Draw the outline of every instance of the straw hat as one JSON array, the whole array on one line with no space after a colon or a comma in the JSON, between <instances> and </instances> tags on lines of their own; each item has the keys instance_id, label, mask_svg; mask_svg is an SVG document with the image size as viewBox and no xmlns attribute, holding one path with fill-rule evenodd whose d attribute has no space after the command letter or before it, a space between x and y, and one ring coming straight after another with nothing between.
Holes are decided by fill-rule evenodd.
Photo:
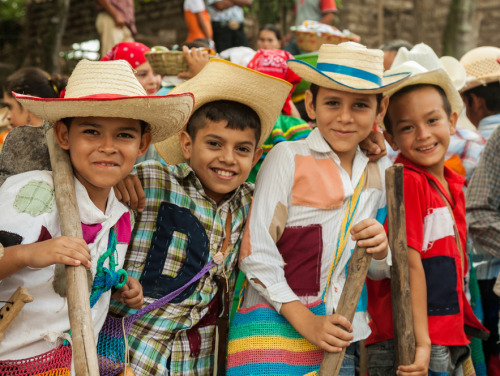
<instances>
[{"instance_id":1,"label":"straw hat","mask_svg":"<svg viewBox=\"0 0 500 376\"><path fill-rule=\"evenodd\" d=\"M136 78L129 63L123 60L109 61L97 61L81 60L75 68L68 81L64 98L54 98L48 99L13 93L17 100L25 107L39 117L52 123L67 117L112 117L136 119L146 121L151 127L152 143L161 141L175 133L185 125L190 115L193 105L193 97L189 92L182 95L152 96L147 96L146 92Z\"/></svg>"},{"instance_id":2,"label":"straw hat","mask_svg":"<svg viewBox=\"0 0 500 376\"><path fill-rule=\"evenodd\" d=\"M320 48L316 67L300 60L293 59L288 61L288 64L293 71L305 80L322 87L355 93L376 94L381 93L400 84L400 82L408 76L408 73L399 73L393 76L384 75L383 58L383 51L375 49L368 49L363 45L353 42L347 42L336 45L328 44L323 44Z\"/></svg>"},{"instance_id":3,"label":"straw hat","mask_svg":"<svg viewBox=\"0 0 500 376\"><path fill-rule=\"evenodd\" d=\"M492 82L500 82L500 48L487 46L485 47L481 47L475 48L467 52L460 60L460 62L463 66L467 74L466 84L461 91L465 91L481 85L485 85Z\"/></svg>"},{"instance_id":4,"label":"straw hat","mask_svg":"<svg viewBox=\"0 0 500 376\"><path fill-rule=\"evenodd\" d=\"M293 86L288 82L224 60L216 59L211 59L202 70L196 76L173 89L170 93L178 93L189 92L193 93L195 100L193 112L206 103L219 100L228 100L238 102L246 105L253 109L259 117L261 122L261 135L257 145L261 146L270 134L286 99ZM185 162L180 146L179 134L155 145L158 152L170 165Z\"/></svg>"},{"instance_id":5,"label":"straw hat","mask_svg":"<svg viewBox=\"0 0 500 376\"><path fill-rule=\"evenodd\" d=\"M439 58L431 47L423 43L420 43L413 47L410 51L404 47L399 49L390 70L386 71L387 74L397 74L401 72L410 72L411 76L400 85L387 91L386 94L390 97L404 87L419 84L428 84L435 85L443 89L451 105L453 112L460 114L463 106L463 102L457 89L465 84L465 71L459 62L455 59L451 57ZM453 81L448 71L454 76Z\"/></svg>"}]
</instances>

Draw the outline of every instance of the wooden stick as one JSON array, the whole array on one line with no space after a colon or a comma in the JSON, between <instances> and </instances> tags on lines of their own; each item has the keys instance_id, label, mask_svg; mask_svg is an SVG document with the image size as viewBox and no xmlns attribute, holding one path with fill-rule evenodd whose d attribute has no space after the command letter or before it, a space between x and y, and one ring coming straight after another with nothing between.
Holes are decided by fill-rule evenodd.
<instances>
[{"instance_id":1,"label":"wooden stick","mask_svg":"<svg viewBox=\"0 0 500 376\"><path fill-rule=\"evenodd\" d=\"M403 164L396 164L386 170L386 185L388 220L388 237L392 255L391 282L392 305L395 349L396 366L413 364L415 353L415 339L413 329L413 323L409 276L408 256L406 232L405 217L403 171Z\"/></svg>"},{"instance_id":2,"label":"wooden stick","mask_svg":"<svg viewBox=\"0 0 500 376\"><path fill-rule=\"evenodd\" d=\"M7 328L19 313L22 309L26 303L31 303L34 299L29 293L25 287L20 286L14 293L2 308L0 311L0 342L3 338L3 336Z\"/></svg>"},{"instance_id":3,"label":"wooden stick","mask_svg":"<svg viewBox=\"0 0 500 376\"><path fill-rule=\"evenodd\" d=\"M87 278L87 272L85 266L66 266L67 296L72 340L73 362L77 376L99 376L98 360L90 308L89 292ZM46 134L53 173L56 201L60 219L62 235L82 238L82 231L80 217L76 198L72 165L66 152L60 148L55 139L53 129L49 129Z\"/></svg>"},{"instance_id":4,"label":"wooden stick","mask_svg":"<svg viewBox=\"0 0 500 376\"><path fill-rule=\"evenodd\" d=\"M366 253L366 249L356 246L349 262L347 278L338 304L337 314L341 315L351 322L354 317L359 299L362 291L372 256L371 254ZM324 352L323 359L319 371L319 376L338 376L345 353L346 348L343 348L342 352L336 353Z\"/></svg>"}]
</instances>

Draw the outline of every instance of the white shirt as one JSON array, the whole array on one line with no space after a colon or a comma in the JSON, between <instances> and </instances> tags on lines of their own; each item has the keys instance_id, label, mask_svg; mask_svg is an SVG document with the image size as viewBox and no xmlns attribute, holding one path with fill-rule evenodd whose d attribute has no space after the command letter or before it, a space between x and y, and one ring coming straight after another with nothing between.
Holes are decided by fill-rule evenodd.
<instances>
[{"instance_id":1,"label":"white shirt","mask_svg":"<svg viewBox=\"0 0 500 376\"><path fill-rule=\"evenodd\" d=\"M0 300L7 301L19 286L25 286L34 299L32 303L27 303L7 329L0 344L0 359L20 359L42 354L54 348L57 344L45 341L43 336L49 333L67 333L70 329L67 299L55 293L52 286L55 265L40 269L26 268L0 281ZM50 193L53 189L52 173L48 171L31 171L8 178L0 189L0 230L21 235L22 244L36 243L44 226L53 238L61 236L59 217L54 197L50 198ZM109 231L129 210L117 200L111 188L105 213L98 209L90 199L84 186L75 178L76 197L82 223L89 225L100 224L102 227L89 247L92 259L92 274L95 275L98 257L107 251ZM96 343L101 328L107 315L111 294L110 290L102 295L91 311ZM46 197L44 204L24 205L18 192L27 192L26 188L30 183L34 186L43 187L43 193L34 197ZM127 245L118 239L117 250L119 268L123 265ZM34 208L40 210L35 213Z\"/></svg>"},{"instance_id":2,"label":"white shirt","mask_svg":"<svg viewBox=\"0 0 500 376\"><path fill-rule=\"evenodd\" d=\"M196 13L203 12L206 8L203 0L184 0L184 9L185 11L189 11L193 13Z\"/></svg>"}]
</instances>

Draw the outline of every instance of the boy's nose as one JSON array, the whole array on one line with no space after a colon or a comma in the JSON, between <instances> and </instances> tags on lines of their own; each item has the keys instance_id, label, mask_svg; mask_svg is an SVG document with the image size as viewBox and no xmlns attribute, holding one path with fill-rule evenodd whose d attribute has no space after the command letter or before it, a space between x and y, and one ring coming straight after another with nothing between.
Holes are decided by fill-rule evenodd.
<instances>
[{"instance_id":1,"label":"boy's nose","mask_svg":"<svg viewBox=\"0 0 500 376\"><path fill-rule=\"evenodd\" d=\"M116 149L114 143L113 137L103 137L99 149L99 151L107 153L111 153L115 151Z\"/></svg>"},{"instance_id":2,"label":"boy's nose","mask_svg":"<svg viewBox=\"0 0 500 376\"><path fill-rule=\"evenodd\" d=\"M220 160L226 163L230 163L234 162L234 153L232 149L233 148L228 147L227 148L223 148L220 155Z\"/></svg>"},{"instance_id":3,"label":"boy's nose","mask_svg":"<svg viewBox=\"0 0 500 376\"><path fill-rule=\"evenodd\" d=\"M428 127L426 126L421 126L417 128L417 137L420 139L425 139L429 137L430 136L430 132Z\"/></svg>"},{"instance_id":4,"label":"boy's nose","mask_svg":"<svg viewBox=\"0 0 500 376\"><path fill-rule=\"evenodd\" d=\"M350 110L347 106L345 107L341 107L339 117L339 121L346 123L350 122L352 119L352 115Z\"/></svg>"}]
</instances>

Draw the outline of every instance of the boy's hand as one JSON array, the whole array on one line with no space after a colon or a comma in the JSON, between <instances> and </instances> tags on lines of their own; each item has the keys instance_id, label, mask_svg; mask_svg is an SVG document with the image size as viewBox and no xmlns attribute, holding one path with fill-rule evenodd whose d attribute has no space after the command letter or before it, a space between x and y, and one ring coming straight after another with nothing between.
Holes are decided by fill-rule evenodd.
<instances>
[{"instance_id":1,"label":"boy's hand","mask_svg":"<svg viewBox=\"0 0 500 376\"><path fill-rule=\"evenodd\" d=\"M405 366L399 366L397 372L396 372L398 376L428 376L428 366L430 359L430 347L422 347L417 345L415 355L415 360L413 364Z\"/></svg>"},{"instance_id":2,"label":"boy's hand","mask_svg":"<svg viewBox=\"0 0 500 376\"><path fill-rule=\"evenodd\" d=\"M200 72L207 63L208 63L209 59L208 52L204 49L191 48L191 51L187 46L183 46L183 54L187 62L188 66L188 72L182 72L178 74L178 78L190 79Z\"/></svg>"},{"instance_id":3,"label":"boy's hand","mask_svg":"<svg viewBox=\"0 0 500 376\"><path fill-rule=\"evenodd\" d=\"M351 238L357 242L359 247L365 247L367 252L373 254L373 258L380 260L385 258L388 252L388 239L384 227L376 220L372 218L368 218L353 226L351 230Z\"/></svg>"},{"instance_id":4,"label":"boy's hand","mask_svg":"<svg viewBox=\"0 0 500 376\"><path fill-rule=\"evenodd\" d=\"M380 159L387 154L387 152L383 134L377 131L371 131L368 137L359 144L360 148L364 151L371 162L375 162Z\"/></svg>"},{"instance_id":5,"label":"boy's hand","mask_svg":"<svg viewBox=\"0 0 500 376\"><path fill-rule=\"evenodd\" d=\"M44 241L30 244L20 245L19 251L23 252L24 265L33 268L43 268L58 263L70 266L77 266L82 265L87 267L91 267L91 258L88 246L83 239L72 237L63 236Z\"/></svg>"},{"instance_id":6,"label":"boy's hand","mask_svg":"<svg viewBox=\"0 0 500 376\"><path fill-rule=\"evenodd\" d=\"M143 302L143 291L142 286L139 281L135 278L129 276L125 285L114 293L112 296L112 298L119 301L124 304L133 309L138 309L142 308Z\"/></svg>"},{"instance_id":7,"label":"boy's hand","mask_svg":"<svg viewBox=\"0 0 500 376\"><path fill-rule=\"evenodd\" d=\"M131 209L136 210L139 212L143 211L145 207L145 193L143 189L142 185L139 179L136 175L129 174L129 175L115 185L114 188L115 194L118 200L128 205Z\"/></svg>"}]
</instances>

